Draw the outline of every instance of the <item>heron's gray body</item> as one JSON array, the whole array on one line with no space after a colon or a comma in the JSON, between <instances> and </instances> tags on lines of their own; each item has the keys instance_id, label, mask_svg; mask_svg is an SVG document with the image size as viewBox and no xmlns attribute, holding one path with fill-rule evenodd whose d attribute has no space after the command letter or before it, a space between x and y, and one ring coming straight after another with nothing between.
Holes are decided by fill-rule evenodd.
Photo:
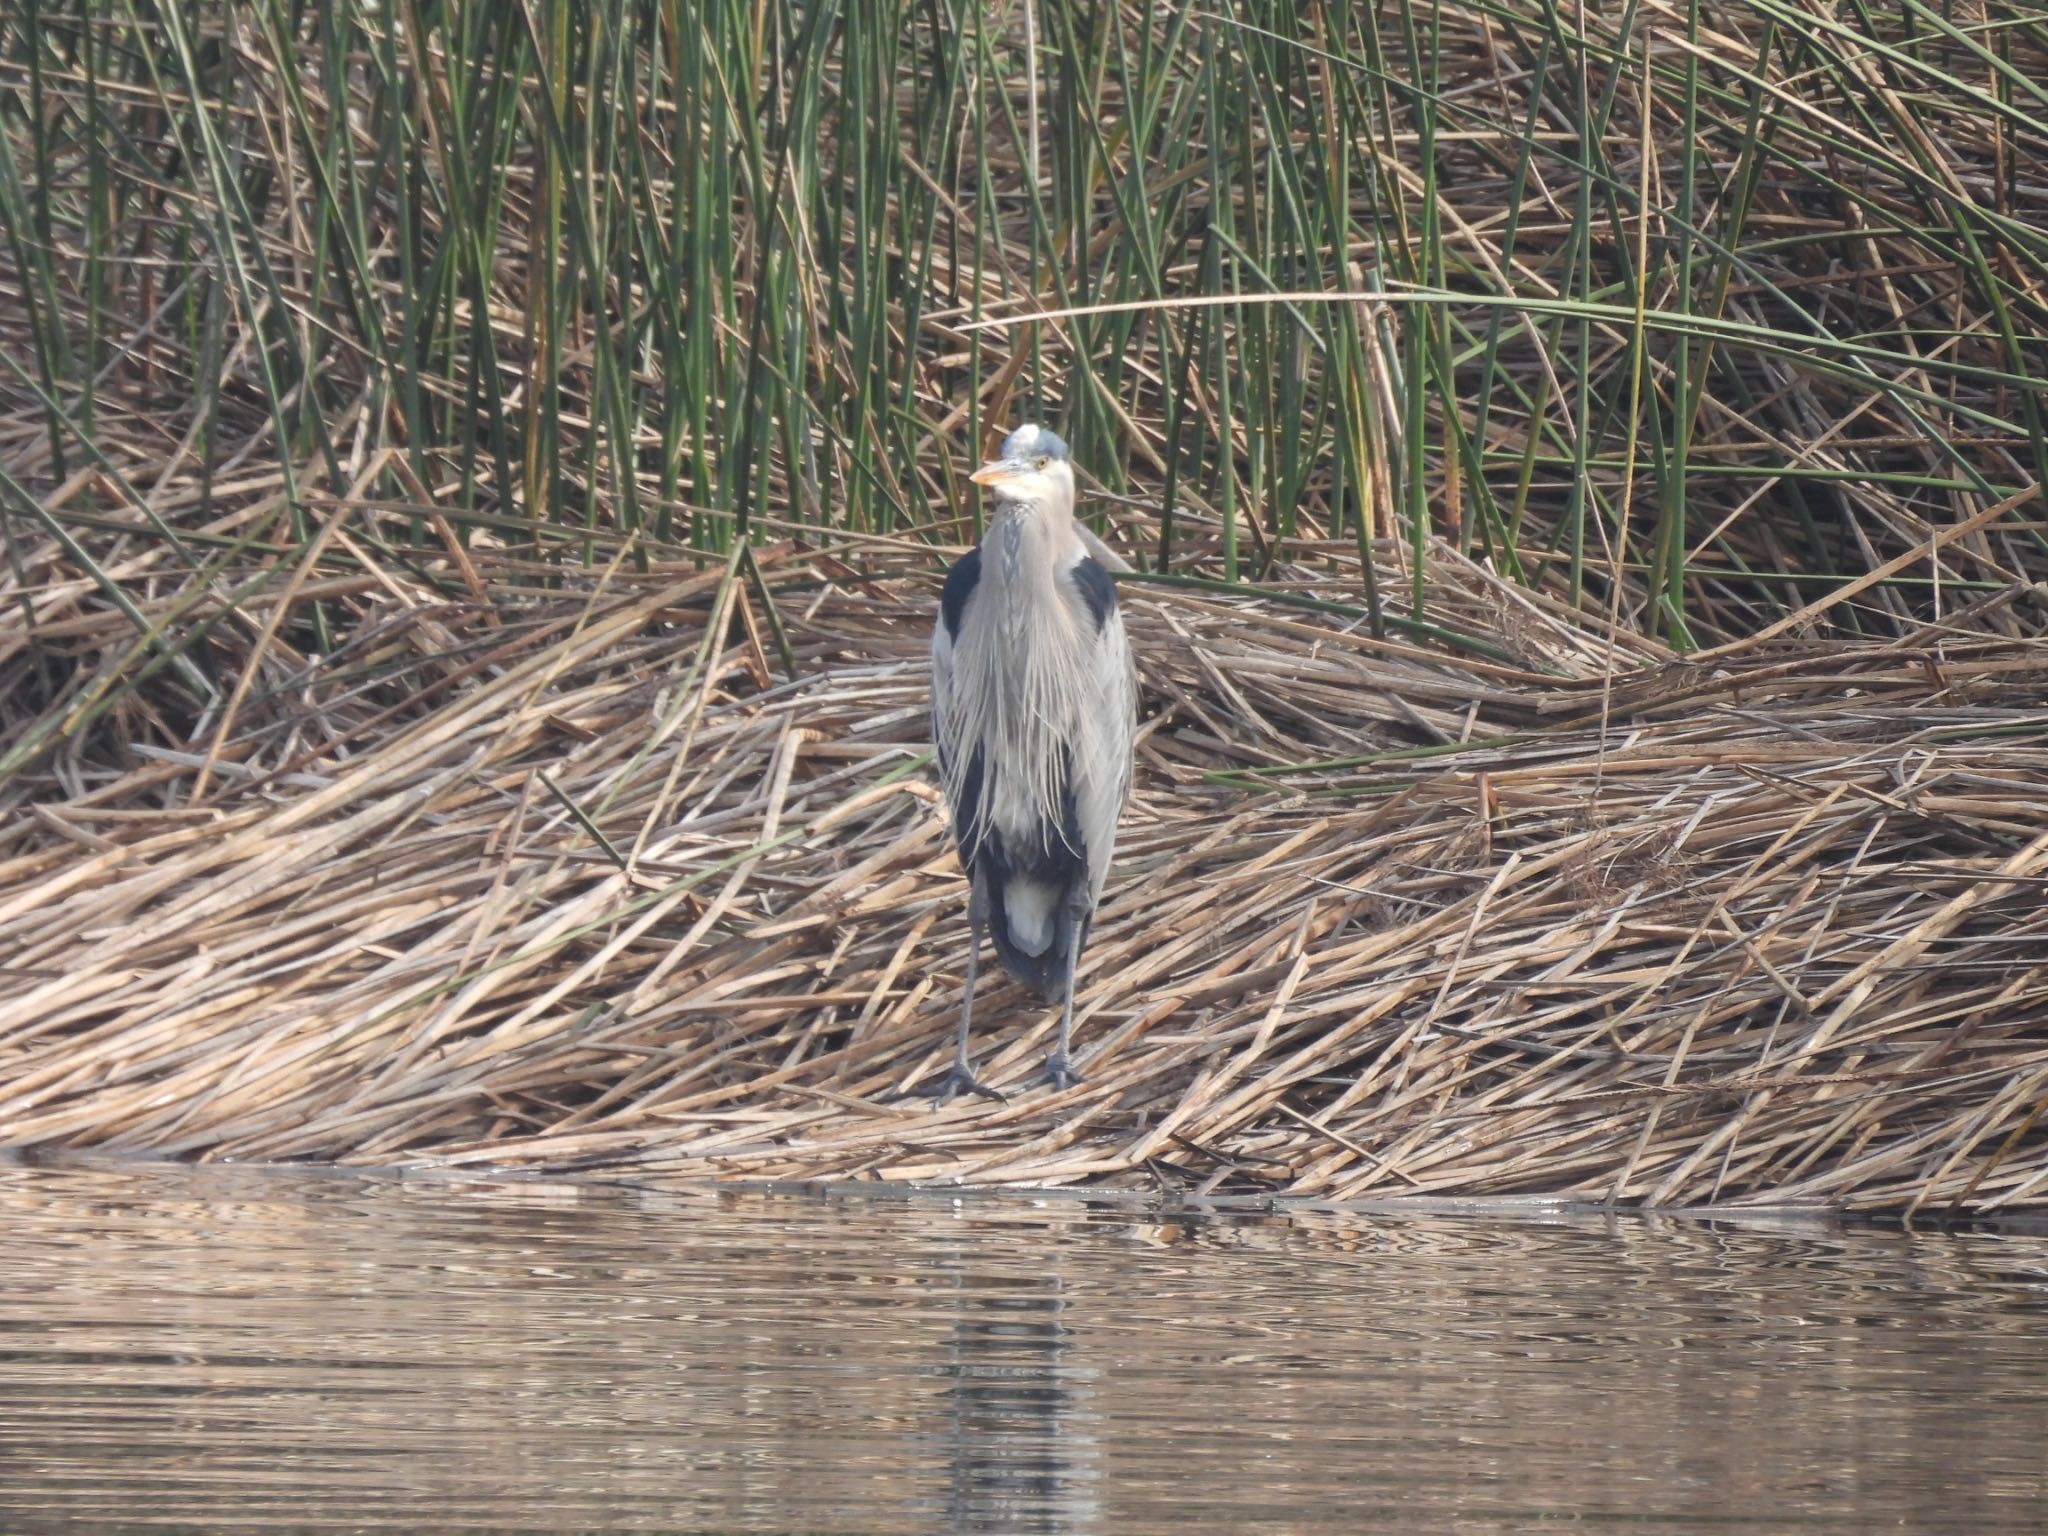
<instances>
[{"instance_id":1,"label":"heron's gray body","mask_svg":"<svg viewBox=\"0 0 2048 1536\"><path fill-rule=\"evenodd\" d=\"M1128 794L1135 723L1135 680L1112 579L1088 553L1072 517L1072 480L1063 445L1052 435L1027 426L1011 436L1003 464L1037 465L998 485L996 510L982 541L949 572L932 644L934 740L951 810L954 837L980 908L1005 969L1049 999L1071 991L1071 968L1108 875L1119 816Z\"/></svg>"}]
</instances>

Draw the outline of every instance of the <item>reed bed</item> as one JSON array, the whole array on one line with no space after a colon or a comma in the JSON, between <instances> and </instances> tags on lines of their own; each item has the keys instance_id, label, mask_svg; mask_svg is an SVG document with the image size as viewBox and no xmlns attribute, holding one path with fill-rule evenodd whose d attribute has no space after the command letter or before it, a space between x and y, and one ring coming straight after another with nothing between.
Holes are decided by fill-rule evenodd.
<instances>
[{"instance_id":1,"label":"reed bed","mask_svg":"<svg viewBox=\"0 0 2048 1536\"><path fill-rule=\"evenodd\" d=\"M576 595L531 588L517 559L478 567L493 602L451 600L397 572L334 598L377 659L374 687L341 669L249 691L234 747L215 754L154 750L10 813L0 844L0 944L11 983L0 1016L0 1137L17 1146L93 1146L183 1156L1037 1184L1080 1182L1325 1196L1542 1192L1659 1204L1803 1203L1986 1212L2048 1198L2047 910L2048 645L1940 633L1862 648L1781 639L1697 663L1597 629L1442 547L1430 552L1431 603L1486 649L1384 638L1298 606L1319 581L1304 567L1279 599L1126 584L1126 603L1146 687L1137 791L1077 1004L1083 1085L1058 1095L1032 1081L1053 1016L1006 980L986 982L975 1048L1006 1104L897 1098L945 1063L962 979L965 892L924 756L931 577L891 573L887 551L811 553L765 548L758 588L729 570L614 569Z\"/></svg>"},{"instance_id":2,"label":"reed bed","mask_svg":"<svg viewBox=\"0 0 2048 1536\"><path fill-rule=\"evenodd\" d=\"M1055 420L1108 488L1164 510L1147 563L1186 564L1190 526L1219 579L1263 578L1289 538L1402 539L1414 578L1436 537L1579 606L1610 606L1680 650L1727 640L1946 535L1942 566L1890 571L1870 602L1829 616L1849 637L1910 631L1931 599L2048 575L2037 490L2047 474L2048 22L2030 5L1827 7L1745 0L1592 7L1509 0L1445 7L1238 0L1213 6L672 4L672 0L537 0L531 5L41 0L0 13L0 290L9 521L59 516L95 562L112 528L210 550L199 524L267 471L277 516L248 536L304 554L329 496L430 505L464 538L604 532L717 551L764 518L946 542L973 516L962 472L1020 416ZM437 541L423 513L401 542Z\"/></svg>"},{"instance_id":3,"label":"reed bed","mask_svg":"<svg viewBox=\"0 0 2048 1536\"><path fill-rule=\"evenodd\" d=\"M2048 22L2025 5L1894 11L1726 0L1589 9L1531 0L1434 7L1237 0L1211 7L537 0L525 5L43 0L0 11L0 1142L174 1154L1367 1195L1558 1191L1629 1201L1985 1211L2041 1204L2048 1185L2048 991L2041 973L2048 347ZM977 529L963 470L1022 415L1056 422L1099 483L1089 516L1118 554L1147 694L1136 803L1084 976L1081 1088L1055 1099L1029 1084L1050 1020L992 979L978 1048L1007 1105L900 1102L939 1063L961 981L964 895L923 758L924 641L936 571Z\"/></svg>"}]
</instances>

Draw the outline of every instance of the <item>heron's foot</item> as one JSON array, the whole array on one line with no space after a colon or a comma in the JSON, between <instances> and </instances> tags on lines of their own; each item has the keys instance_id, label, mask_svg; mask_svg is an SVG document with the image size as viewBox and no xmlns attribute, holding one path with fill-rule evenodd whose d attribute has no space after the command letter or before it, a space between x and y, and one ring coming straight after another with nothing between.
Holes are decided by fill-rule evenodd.
<instances>
[{"instance_id":1,"label":"heron's foot","mask_svg":"<svg viewBox=\"0 0 2048 1536\"><path fill-rule=\"evenodd\" d=\"M1043 1073L1056 1091L1062 1091L1087 1081L1074 1069L1069 1057L1063 1052L1050 1055L1044 1065Z\"/></svg>"},{"instance_id":2,"label":"heron's foot","mask_svg":"<svg viewBox=\"0 0 2048 1536\"><path fill-rule=\"evenodd\" d=\"M919 1084L905 1091L906 1096L932 1097L938 1105L943 1105L964 1091L1000 1103L1007 1103L1006 1096L980 1082L964 1064L957 1064L940 1076Z\"/></svg>"}]
</instances>

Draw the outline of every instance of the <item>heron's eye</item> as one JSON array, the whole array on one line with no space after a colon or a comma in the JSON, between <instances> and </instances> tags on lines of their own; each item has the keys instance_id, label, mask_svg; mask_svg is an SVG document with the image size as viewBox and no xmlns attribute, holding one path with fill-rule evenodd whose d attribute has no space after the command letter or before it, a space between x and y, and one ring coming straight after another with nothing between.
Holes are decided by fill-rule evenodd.
<instances>
[{"instance_id":1,"label":"heron's eye","mask_svg":"<svg viewBox=\"0 0 2048 1536\"><path fill-rule=\"evenodd\" d=\"M1048 456L1040 455L1035 460L1035 468L1041 471L1045 470L1049 465L1050 460Z\"/></svg>"}]
</instances>

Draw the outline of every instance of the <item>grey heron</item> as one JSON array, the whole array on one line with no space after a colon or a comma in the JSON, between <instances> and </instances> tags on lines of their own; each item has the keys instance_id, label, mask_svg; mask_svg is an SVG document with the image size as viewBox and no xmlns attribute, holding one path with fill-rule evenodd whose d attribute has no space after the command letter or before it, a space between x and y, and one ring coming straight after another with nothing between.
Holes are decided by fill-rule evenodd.
<instances>
[{"instance_id":1,"label":"grey heron","mask_svg":"<svg viewBox=\"0 0 2048 1536\"><path fill-rule=\"evenodd\" d=\"M984 928L1005 970L1046 999L1063 1001L1058 1038L1044 1071L1056 1089L1078 1082L1069 1057L1075 966L1108 874L1118 819L1129 790L1135 729L1135 680L1113 579L1088 551L1074 518L1075 480L1067 444L1046 428L1026 424L1007 437L1000 457L969 477L992 492L996 508L979 545L954 564L945 581L932 643L933 736L961 862L969 878L969 948L954 1065L925 1091L944 1099L962 1090L1000 1098L971 1074L968 1052L974 988Z\"/></svg>"}]
</instances>

